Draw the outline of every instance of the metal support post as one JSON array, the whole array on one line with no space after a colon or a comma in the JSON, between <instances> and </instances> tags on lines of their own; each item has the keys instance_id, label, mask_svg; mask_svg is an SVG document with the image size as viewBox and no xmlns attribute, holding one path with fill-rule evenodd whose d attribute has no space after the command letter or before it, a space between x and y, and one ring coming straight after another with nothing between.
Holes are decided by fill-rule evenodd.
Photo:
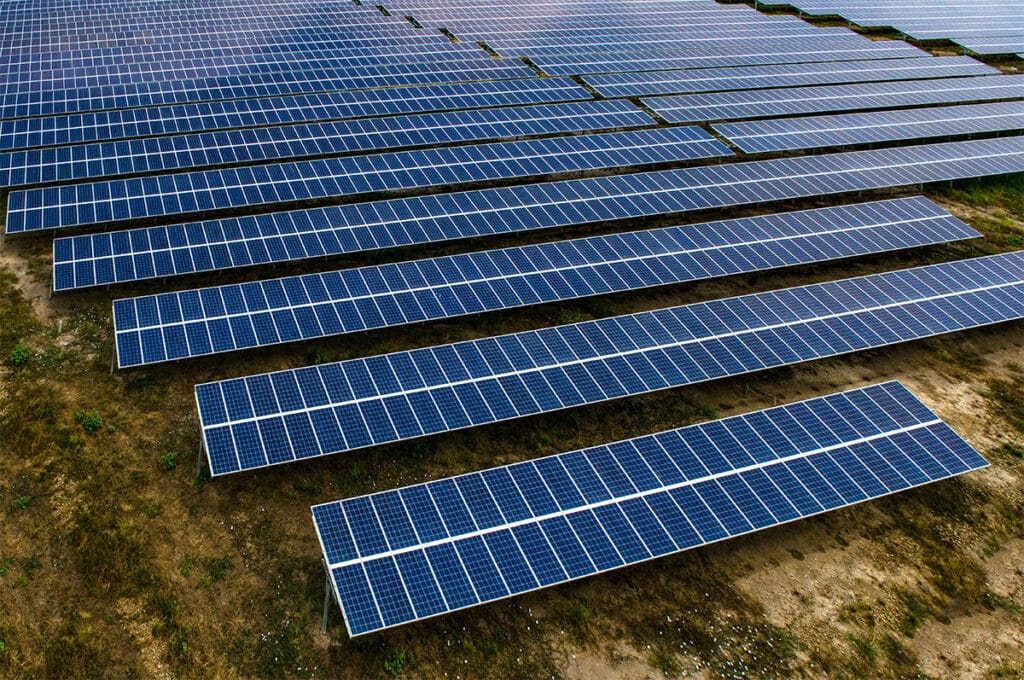
<instances>
[{"instance_id":1,"label":"metal support post","mask_svg":"<svg viewBox=\"0 0 1024 680\"><path fill-rule=\"evenodd\" d=\"M328 623L329 610L332 591L330 572L326 564L324 564L325 574L325 593L322 618L322 623L321 632L326 635L327 631Z\"/></svg>"}]
</instances>

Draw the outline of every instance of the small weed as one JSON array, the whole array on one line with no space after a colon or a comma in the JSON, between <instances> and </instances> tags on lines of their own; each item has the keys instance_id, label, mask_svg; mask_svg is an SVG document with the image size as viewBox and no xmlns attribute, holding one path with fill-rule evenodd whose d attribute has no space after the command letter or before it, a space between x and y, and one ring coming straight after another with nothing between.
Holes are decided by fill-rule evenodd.
<instances>
[{"instance_id":1,"label":"small weed","mask_svg":"<svg viewBox=\"0 0 1024 680\"><path fill-rule=\"evenodd\" d=\"M173 470L177 466L178 452L170 452L161 456L160 459L161 466L166 470Z\"/></svg>"},{"instance_id":2,"label":"small weed","mask_svg":"<svg viewBox=\"0 0 1024 680\"><path fill-rule=\"evenodd\" d=\"M563 615L566 627L577 641L581 641L586 639L590 631L590 622L593 610L592 606L587 600L575 599L570 602Z\"/></svg>"},{"instance_id":3,"label":"small weed","mask_svg":"<svg viewBox=\"0 0 1024 680\"><path fill-rule=\"evenodd\" d=\"M194 558L188 555L182 562L179 568L179 571L183 577L188 578L191 574L192 569L194 565Z\"/></svg>"},{"instance_id":4,"label":"small weed","mask_svg":"<svg viewBox=\"0 0 1024 680\"><path fill-rule=\"evenodd\" d=\"M714 420L718 418L719 414L719 409L713 404L707 403L703 403L697 406L697 413L703 418L707 420Z\"/></svg>"},{"instance_id":5,"label":"small weed","mask_svg":"<svg viewBox=\"0 0 1024 680\"><path fill-rule=\"evenodd\" d=\"M667 677L675 677L679 675L681 670L676 654L672 650L662 646L657 646L651 653L649 661L650 665L659 670Z\"/></svg>"},{"instance_id":6,"label":"small weed","mask_svg":"<svg viewBox=\"0 0 1024 680\"><path fill-rule=\"evenodd\" d=\"M876 620L870 604L862 600L856 600L846 605L839 613L838 619L842 622L862 625L871 628L875 627Z\"/></svg>"},{"instance_id":7,"label":"small weed","mask_svg":"<svg viewBox=\"0 0 1024 680\"><path fill-rule=\"evenodd\" d=\"M855 651L857 656L873 665L877 662L878 650L875 640L871 637L867 637L853 634L848 635L848 640Z\"/></svg>"},{"instance_id":8,"label":"small weed","mask_svg":"<svg viewBox=\"0 0 1024 680\"><path fill-rule=\"evenodd\" d=\"M108 433L112 433L116 432L116 426L112 424L108 424L106 429Z\"/></svg>"},{"instance_id":9,"label":"small weed","mask_svg":"<svg viewBox=\"0 0 1024 680\"><path fill-rule=\"evenodd\" d=\"M897 598L903 606L904 610L901 625L901 632L908 637L913 637L918 627L928 619L931 612L926 602L920 597L914 593L901 589L896 592Z\"/></svg>"},{"instance_id":10,"label":"small weed","mask_svg":"<svg viewBox=\"0 0 1024 680\"><path fill-rule=\"evenodd\" d=\"M103 426L103 421L97 410L87 412L79 410L75 414L75 418L82 426L85 431L91 433L98 432Z\"/></svg>"},{"instance_id":11,"label":"small weed","mask_svg":"<svg viewBox=\"0 0 1024 680\"><path fill-rule=\"evenodd\" d=\"M1024 608L1010 597L1004 596L990 591L985 594L988 603L993 607L998 607L1009 611L1019 615L1024 613Z\"/></svg>"},{"instance_id":12,"label":"small weed","mask_svg":"<svg viewBox=\"0 0 1024 680\"><path fill-rule=\"evenodd\" d=\"M398 649L390 654L385 658L383 663L384 669L390 676L397 677L403 674L410 663L411 658L411 654L404 649Z\"/></svg>"},{"instance_id":13,"label":"small weed","mask_svg":"<svg viewBox=\"0 0 1024 680\"><path fill-rule=\"evenodd\" d=\"M158 503L153 503L146 507L145 514L149 519L153 519L159 515L162 511L162 506Z\"/></svg>"},{"instance_id":14,"label":"small weed","mask_svg":"<svg viewBox=\"0 0 1024 680\"><path fill-rule=\"evenodd\" d=\"M34 497L27 495L17 498L14 503L15 508L19 510L26 510Z\"/></svg>"},{"instance_id":15,"label":"small weed","mask_svg":"<svg viewBox=\"0 0 1024 680\"><path fill-rule=\"evenodd\" d=\"M31 356L31 352L27 346L19 343L8 353L8 363L16 367L24 366L29 360Z\"/></svg>"},{"instance_id":16,"label":"small weed","mask_svg":"<svg viewBox=\"0 0 1024 680\"><path fill-rule=\"evenodd\" d=\"M1014 376L1008 380L993 378L988 381L986 390L982 391L982 395L991 401L997 412L1005 418L1010 425L1020 432L1024 434L1024 377Z\"/></svg>"},{"instance_id":17,"label":"small weed","mask_svg":"<svg viewBox=\"0 0 1024 680\"><path fill-rule=\"evenodd\" d=\"M308 361L314 365L319 365L334 362L334 355L328 350L320 348L317 348L309 354Z\"/></svg>"},{"instance_id":18,"label":"small weed","mask_svg":"<svg viewBox=\"0 0 1024 680\"><path fill-rule=\"evenodd\" d=\"M32 556L22 559L19 564L27 579L32 579L37 571L42 568L42 563L38 556L34 554Z\"/></svg>"},{"instance_id":19,"label":"small weed","mask_svg":"<svg viewBox=\"0 0 1024 680\"><path fill-rule=\"evenodd\" d=\"M203 586L207 587L213 583L221 580L232 567L232 563L229 557L226 556L221 558L208 558L204 560L203 565L207 573L203 580Z\"/></svg>"},{"instance_id":20,"label":"small weed","mask_svg":"<svg viewBox=\"0 0 1024 680\"><path fill-rule=\"evenodd\" d=\"M1024 459L1024 447L1015 443L1008 442L996 449L996 453L999 454L1018 459Z\"/></svg>"},{"instance_id":21,"label":"small weed","mask_svg":"<svg viewBox=\"0 0 1024 680\"><path fill-rule=\"evenodd\" d=\"M193 478L193 486L197 491L201 491L210 477L208 471L204 466Z\"/></svg>"},{"instance_id":22,"label":"small weed","mask_svg":"<svg viewBox=\"0 0 1024 680\"><path fill-rule=\"evenodd\" d=\"M565 310L559 316L559 320L560 324L565 325L577 323L583 321L583 314L577 310Z\"/></svg>"},{"instance_id":23,"label":"small weed","mask_svg":"<svg viewBox=\"0 0 1024 680\"><path fill-rule=\"evenodd\" d=\"M6 577L9 568L13 562L13 558L9 557L0 558L0 577Z\"/></svg>"}]
</instances>

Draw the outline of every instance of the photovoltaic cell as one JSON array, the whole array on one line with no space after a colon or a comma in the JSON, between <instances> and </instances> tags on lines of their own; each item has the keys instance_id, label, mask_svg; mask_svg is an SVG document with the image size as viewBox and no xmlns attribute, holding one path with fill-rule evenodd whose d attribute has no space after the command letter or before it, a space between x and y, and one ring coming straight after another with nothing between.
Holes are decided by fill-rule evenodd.
<instances>
[{"instance_id":1,"label":"photovoltaic cell","mask_svg":"<svg viewBox=\"0 0 1024 680\"><path fill-rule=\"evenodd\" d=\"M1024 255L1022 251L665 309L458 343L197 385L195 389L203 440L213 475L221 475L619 398L1013 320L1024 318Z\"/></svg>"},{"instance_id":2,"label":"photovoltaic cell","mask_svg":"<svg viewBox=\"0 0 1024 680\"><path fill-rule=\"evenodd\" d=\"M692 426L312 507L312 512L325 563L350 636L356 636L585 577L854 504L986 467L989 463L901 384L894 381Z\"/></svg>"},{"instance_id":3,"label":"photovoltaic cell","mask_svg":"<svg viewBox=\"0 0 1024 680\"><path fill-rule=\"evenodd\" d=\"M1001 138L772 160L518 186L358 204L54 239L54 291L145 279L464 238L754 203L1024 171L1024 137Z\"/></svg>"},{"instance_id":4,"label":"photovoltaic cell","mask_svg":"<svg viewBox=\"0 0 1024 680\"><path fill-rule=\"evenodd\" d=\"M118 366L123 368L266 345L588 296L976 237L977 233L927 199L916 197L572 240L377 266L114 300L113 310Z\"/></svg>"}]
</instances>

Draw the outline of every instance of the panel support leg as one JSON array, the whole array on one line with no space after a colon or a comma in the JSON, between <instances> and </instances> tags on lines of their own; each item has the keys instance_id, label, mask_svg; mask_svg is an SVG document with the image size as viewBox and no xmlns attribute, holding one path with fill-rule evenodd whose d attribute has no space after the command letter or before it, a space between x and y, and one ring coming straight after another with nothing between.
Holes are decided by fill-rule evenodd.
<instances>
[{"instance_id":1,"label":"panel support leg","mask_svg":"<svg viewBox=\"0 0 1024 680\"><path fill-rule=\"evenodd\" d=\"M322 617L321 633L326 635L327 631L329 611L332 589L330 574L330 572L326 564L324 564L325 572L325 593Z\"/></svg>"},{"instance_id":2,"label":"panel support leg","mask_svg":"<svg viewBox=\"0 0 1024 680\"><path fill-rule=\"evenodd\" d=\"M196 462L195 473L195 477L198 478L202 471L203 455L204 455L205 447L204 441L201 436Z\"/></svg>"}]
</instances>

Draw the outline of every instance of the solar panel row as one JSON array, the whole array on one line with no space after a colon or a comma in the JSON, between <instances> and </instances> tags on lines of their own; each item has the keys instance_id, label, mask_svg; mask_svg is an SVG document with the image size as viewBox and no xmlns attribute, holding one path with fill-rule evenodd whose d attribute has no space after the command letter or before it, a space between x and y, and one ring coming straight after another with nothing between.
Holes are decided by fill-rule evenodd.
<instances>
[{"instance_id":1,"label":"solar panel row","mask_svg":"<svg viewBox=\"0 0 1024 680\"><path fill-rule=\"evenodd\" d=\"M647 72L585 76L583 80L604 97L627 97L694 92L786 87L805 85L879 81L993 74L997 72L994 68L967 57L927 57L918 59L878 60L808 64L769 65L732 68Z\"/></svg>"},{"instance_id":2,"label":"solar panel row","mask_svg":"<svg viewBox=\"0 0 1024 680\"><path fill-rule=\"evenodd\" d=\"M934 107L899 111L885 111L798 118L715 124L713 128L745 153L753 153L872 143L933 137L950 137L988 132L1018 131L1024 129L1024 101Z\"/></svg>"},{"instance_id":3,"label":"solar panel row","mask_svg":"<svg viewBox=\"0 0 1024 680\"><path fill-rule=\"evenodd\" d=\"M809 14L824 15L838 15L850 22L869 27L891 27L912 38L923 40L948 39L964 45L972 40L982 40L982 49L977 51L983 54L1007 54L1015 51L1013 39L1000 46L997 38L1012 36L1017 44L1024 44L1024 16L1017 6L971 2L967 0L952 2L936 3L930 6L895 3L885 0L858 3L852 6L846 3L823 2L819 0L770 0L764 5L792 5Z\"/></svg>"},{"instance_id":4,"label":"solar panel row","mask_svg":"<svg viewBox=\"0 0 1024 680\"><path fill-rule=\"evenodd\" d=\"M536 71L517 61L488 59L469 67L458 69L453 66L442 70L403 72L403 65L384 66L379 69L382 73L366 75L351 73L354 69L326 69L308 72L281 73L256 76L247 74L222 76L215 78L156 82L127 85L79 88L10 94L0 99L0 119L30 116L41 116L124 108L180 104L229 99L271 97L337 90L348 90L505 79L522 79L536 76Z\"/></svg>"},{"instance_id":5,"label":"solar panel row","mask_svg":"<svg viewBox=\"0 0 1024 680\"><path fill-rule=\"evenodd\" d=\"M113 307L117 363L122 368L299 340L615 292L972 238L979 234L926 199L910 198L548 243L317 274L115 300Z\"/></svg>"},{"instance_id":6,"label":"solar panel row","mask_svg":"<svg viewBox=\"0 0 1024 680\"><path fill-rule=\"evenodd\" d=\"M792 63L851 61L857 60L919 58L924 55L922 50L902 42L874 42L854 48L838 46L826 41L818 41L816 46L794 47L780 46L750 46L727 49L690 49L664 53L633 52L626 55L615 53L608 55L567 55L555 57L532 57L532 62L548 75L576 75L699 68L764 65Z\"/></svg>"},{"instance_id":7,"label":"solar panel row","mask_svg":"<svg viewBox=\"0 0 1024 680\"><path fill-rule=\"evenodd\" d=\"M1024 251L788 289L391 354L197 385L196 396L204 445L213 475L226 474L619 398L1013 320L1024 318L1024 255Z\"/></svg>"},{"instance_id":8,"label":"solar panel row","mask_svg":"<svg viewBox=\"0 0 1024 680\"><path fill-rule=\"evenodd\" d=\"M985 467L989 463L898 382L889 382L725 419L312 507L312 513L325 562L351 637L561 583L799 519Z\"/></svg>"},{"instance_id":9,"label":"solar panel row","mask_svg":"<svg viewBox=\"0 0 1024 680\"><path fill-rule=\"evenodd\" d=\"M428 146L478 140L646 126L655 124L651 117L626 100L578 102L421 114L235 130L18 151L0 154L0 186L18 186L130 174L165 172L171 170L408 147ZM77 190L67 185L68 200L61 200L61 204L90 203L93 196L71 197ZM40 228L54 228L62 223L47 221Z\"/></svg>"},{"instance_id":10,"label":"solar panel row","mask_svg":"<svg viewBox=\"0 0 1024 680\"><path fill-rule=\"evenodd\" d=\"M38 189L10 193L6 227L9 233L86 225L89 217L96 223L180 215L211 210L250 207L323 198L338 198L376 192L437 186L455 187L459 184L686 161L732 155L726 146L696 126L452 147L436 147L420 150L168 175L149 176L139 180L123 180L79 185L60 191ZM576 124L587 124L587 117L568 120Z\"/></svg>"},{"instance_id":11,"label":"solar panel row","mask_svg":"<svg viewBox=\"0 0 1024 680\"><path fill-rule=\"evenodd\" d=\"M266 263L372 250L423 243L746 204L1024 171L1024 137L1002 138L761 161L558 182L374 202L54 239L54 287L56 291Z\"/></svg>"},{"instance_id":12,"label":"solar panel row","mask_svg":"<svg viewBox=\"0 0 1024 680\"><path fill-rule=\"evenodd\" d=\"M15 72L8 82L17 83L27 89L41 85L56 89L66 89L76 86L97 86L158 81L216 77L228 73L268 73L343 68L375 67L386 64L432 65L436 69L436 62L450 62L457 65L460 61L488 58L487 54L477 45L451 42L450 47L438 46L429 51L390 54L377 50L378 54L346 56L323 50L273 54L257 57L240 55L234 58L202 59L171 59L144 65L139 64L105 65L100 70L93 66L52 66L46 69L37 68L29 72Z\"/></svg>"},{"instance_id":13,"label":"solar panel row","mask_svg":"<svg viewBox=\"0 0 1024 680\"><path fill-rule=\"evenodd\" d=\"M916 80L889 82L707 93L649 98L642 100L642 104L670 123L689 123L720 120L731 120L850 110L886 109L924 105L1021 98L1024 91L1024 75L994 75L965 78Z\"/></svg>"},{"instance_id":14,"label":"solar panel row","mask_svg":"<svg viewBox=\"0 0 1024 680\"><path fill-rule=\"evenodd\" d=\"M0 150L76 144L136 137L159 136L237 128L282 125L307 122L522 105L551 103L590 99L591 95L569 78L546 78L542 79L511 80L374 90L348 91L274 98L233 100L176 106L127 109L61 116L0 121Z\"/></svg>"}]
</instances>

